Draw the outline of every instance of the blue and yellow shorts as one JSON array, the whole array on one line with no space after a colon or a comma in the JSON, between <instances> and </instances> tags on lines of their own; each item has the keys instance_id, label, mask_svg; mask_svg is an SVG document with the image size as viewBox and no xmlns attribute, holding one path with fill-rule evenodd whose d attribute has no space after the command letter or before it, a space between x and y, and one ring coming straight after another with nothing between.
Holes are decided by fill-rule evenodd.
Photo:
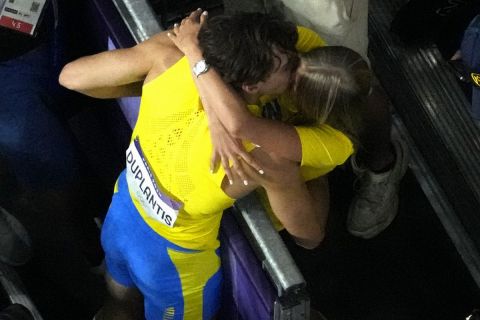
<instances>
[{"instance_id":1,"label":"blue and yellow shorts","mask_svg":"<svg viewBox=\"0 0 480 320\"><path fill-rule=\"evenodd\" d=\"M218 252L214 250L199 251L186 249L172 243L151 229L144 221L132 202L129 194L124 171L120 176L118 182L118 190L113 196L109 210L102 229L102 243L105 253L105 260L108 273L117 282L127 287L136 287L144 294L145 316L148 320L159 319L163 320L190 319L195 320L213 318L217 312L220 304L222 277Z\"/></svg>"}]
</instances>

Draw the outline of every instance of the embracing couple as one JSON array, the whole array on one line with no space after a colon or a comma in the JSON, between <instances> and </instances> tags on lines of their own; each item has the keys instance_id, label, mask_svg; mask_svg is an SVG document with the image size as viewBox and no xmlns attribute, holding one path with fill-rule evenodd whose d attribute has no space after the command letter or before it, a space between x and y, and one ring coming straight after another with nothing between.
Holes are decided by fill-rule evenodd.
<instances>
[{"instance_id":1,"label":"embracing couple","mask_svg":"<svg viewBox=\"0 0 480 320\"><path fill-rule=\"evenodd\" d=\"M213 319L218 311L222 278L218 253L218 231L223 210L231 206L235 200L260 187L264 190L264 199L274 216L300 246L310 249L318 246L324 237L329 208L328 172L344 162L361 146L368 145L363 142L372 91L372 76L367 62L353 50L338 46L326 46L323 40L311 30L296 26L271 15L247 13L215 17L207 21L208 14L199 9L169 31L163 32L132 48L112 51L81 58L65 66L60 76L61 85L94 97L107 98L142 95L139 115L128 150L130 162L117 181L111 205L102 230L102 244L106 254L107 284L111 296L95 319ZM352 204L348 225L352 233L366 238L374 236L387 227L394 217L398 181L393 181L389 192L395 200L380 208L365 209L365 202L371 202L360 197ZM395 142L387 147L394 157L383 174L368 174L367 180L378 187L378 176L402 175L406 169L405 161L394 161L406 153L400 144ZM277 98L277 120L261 118L263 106Z\"/></svg>"}]
</instances>

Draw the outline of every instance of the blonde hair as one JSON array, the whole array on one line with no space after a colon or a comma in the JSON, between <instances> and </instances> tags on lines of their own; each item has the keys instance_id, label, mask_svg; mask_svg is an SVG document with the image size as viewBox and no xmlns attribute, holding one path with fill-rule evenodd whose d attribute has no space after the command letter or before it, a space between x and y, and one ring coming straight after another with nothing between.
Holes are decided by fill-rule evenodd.
<instances>
[{"instance_id":1,"label":"blonde hair","mask_svg":"<svg viewBox=\"0 0 480 320\"><path fill-rule=\"evenodd\" d=\"M295 82L290 96L299 111L294 120L297 124L318 125L325 123L329 124L348 135L354 142L358 142L358 136L361 129L361 110L370 92L372 76L367 62L356 52L345 47L337 46L328 46L315 49L307 53L300 54L300 65L297 71Z\"/></svg>"}]
</instances>

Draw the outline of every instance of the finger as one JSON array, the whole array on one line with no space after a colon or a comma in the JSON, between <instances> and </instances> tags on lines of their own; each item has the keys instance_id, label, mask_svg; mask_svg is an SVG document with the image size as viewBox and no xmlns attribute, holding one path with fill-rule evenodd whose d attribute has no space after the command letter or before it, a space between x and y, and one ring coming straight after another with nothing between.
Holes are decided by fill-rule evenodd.
<instances>
[{"instance_id":1,"label":"finger","mask_svg":"<svg viewBox=\"0 0 480 320\"><path fill-rule=\"evenodd\" d=\"M238 150L238 156L250 166L258 172L256 173L263 174L264 174L264 169L263 171L262 167L253 156L249 153L242 149L243 150Z\"/></svg>"},{"instance_id":2,"label":"finger","mask_svg":"<svg viewBox=\"0 0 480 320\"><path fill-rule=\"evenodd\" d=\"M178 24L180 23L175 23L173 26L173 31L175 34L176 35L178 34L180 25Z\"/></svg>"},{"instance_id":3,"label":"finger","mask_svg":"<svg viewBox=\"0 0 480 320\"><path fill-rule=\"evenodd\" d=\"M242 165L238 159L233 159L232 162L233 163L232 167L237 175L238 175L244 185L247 186L248 184L248 180L247 175L246 175Z\"/></svg>"},{"instance_id":4,"label":"finger","mask_svg":"<svg viewBox=\"0 0 480 320\"><path fill-rule=\"evenodd\" d=\"M240 140L236 140L235 144L233 146L234 150L238 157L242 159L250 166L260 174L264 174L264 169L263 171L262 167L253 156L252 154L246 151L241 141Z\"/></svg>"},{"instance_id":5,"label":"finger","mask_svg":"<svg viewBox=\"0 0 480 320\"><path fill-rule=\"evenodd\" d=\"M201 7L200 9L199 7L198 9L190 13L189 18L193 19L191 20L194 21L199 21L199 16L201 15L202 11Z\"/></svg>"},{"instance_id":6,"label":"finger","mask_svg":"<svg viewBox=\"0 0 480 320\"><path fill-rule=\"evenodd\" d=\"M259 177L258 174L259 174L257 170L256 170L245 162L244 161L240 161L241 166L244 173L249 179L253 179L253 182L255 182L255 179L261 179L257 181L257 182L261 180L264 177ZM249 185L250 183L252 181L249 181Z\"/></svg>"},{"instance_id":7,"label":"finger","mask_svg":"<svg viewBox=\"0 0 480 320\"><path fill-rule=\"evenodd\" d=\"M224 158L222 158L221 163L222 161L222 166L224 169L226 175L229 181L230 185L232 185L234 181L233 179L233 175L228 162L228 159Z\"/></svg>"},{"instance_id":8,"label":"finger","mask_svg":"<svg viewBox=\"0 0 480 320\"><path fill-rule=\"evenodd\" d=\"M208 13L207 11L203 11L201 15L200 16L200 23L202 26L204 22L205 23L206 22L208 17Z\"/></svg>"},{"instance_id":9,"label":"finger","mask_svg":"<svg viewBox=\"0 0 480 320\"><path fill-rule=\"evenodd\" d=\"M211 159L210 166L210 171L211 173L215 173L217 171L220 161L218 153L214 153Z\"/></svg>"}]
</instances>

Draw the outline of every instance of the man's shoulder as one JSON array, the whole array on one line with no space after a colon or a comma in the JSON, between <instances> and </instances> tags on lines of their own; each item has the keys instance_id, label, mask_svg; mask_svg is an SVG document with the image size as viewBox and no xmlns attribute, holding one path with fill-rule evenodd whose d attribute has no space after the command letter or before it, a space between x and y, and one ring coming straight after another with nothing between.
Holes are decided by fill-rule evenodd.
<instances>
[{"instance_id":1,"label":"man's shoulder","mask_svg":"<svg viewBox=\"0 0 480 320\"><path fill-rule=\"evenodd\" d=\"M185 57L181 57L175 61L172 61L172 65L165 65L161 62L157 62L148 74L145 80L144 87L145 88L152 86L154 87L161 86L163 91L165 88L176 87L182 87L186 90L188 88L193 86L195 88L193 80L191 75L190 68L188 61Z\"/></svg>"},{"instance_id":2,"label":"man's shoulder","mask_svg":"<svg viewBox=\"0 0 480 320\"><path fill-rule=\"evenodd\" d=\"M168 70L173 69L170 73L177 73L183 71L176 71L180 68L173 68L181 61L184 56L182 52L166 37L165 33L161 33L156 35L139 45L138 46L137 50L141 51L140 56L151 61L151 67L146 78L145 83L157 78L166 73Z\"/></svg>"},{"instance_id":3,"label":"man's shoulder","mask_svg":"<svg viewBox=\"0 0 480 320\"><path fill-rule=\"evenodd\" d=\"M158 75L164 72L175 64L184 55L173 43L167 36L165 32L161 32L136 46L135 49L138 54L138 59L145 59L151 62L151 68L150 72L154 72Z\"/></svg>"}]
</instances>

